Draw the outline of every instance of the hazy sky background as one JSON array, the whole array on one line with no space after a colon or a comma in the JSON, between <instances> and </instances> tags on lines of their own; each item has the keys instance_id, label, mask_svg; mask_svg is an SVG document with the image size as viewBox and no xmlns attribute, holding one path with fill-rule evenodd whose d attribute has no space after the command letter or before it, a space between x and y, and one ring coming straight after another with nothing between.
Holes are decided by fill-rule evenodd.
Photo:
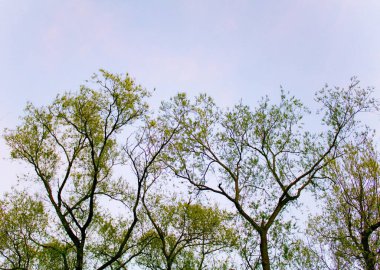
<instances>
[{"instance_id":1,"label":"hazy sky background","mask_svg":"<svg viewBox=\"0 0 380 270\"><path fill-rule=\"evenodd\" d=\"M374 86L378 97L380 92L380 1L323 0L285 1L235 1L217 0L181 1L177 0L143 1L112 0L106 1L75 0L68 1L40 0L0 0L0 128L14 128L28 100L39 106L47 104L59 93L69 90L74 90L100 68L119 73L127 72L149 90L156 89L151 101L156 103L182 90L192 95L201 92L206 92L215 97L219 104L229 106L240 100L254 106L262 95L277 97L281 85L309 105L313 104L313 94L327 82L333 85L346 85L352 75L357 75L364 86ZM0 144L0 192L7 190L16 183L16 174L22 171L23 165L9 161L9 153L1 137ZM380 116L371 121L379 127Z\"/></svg>"}]
</instances>

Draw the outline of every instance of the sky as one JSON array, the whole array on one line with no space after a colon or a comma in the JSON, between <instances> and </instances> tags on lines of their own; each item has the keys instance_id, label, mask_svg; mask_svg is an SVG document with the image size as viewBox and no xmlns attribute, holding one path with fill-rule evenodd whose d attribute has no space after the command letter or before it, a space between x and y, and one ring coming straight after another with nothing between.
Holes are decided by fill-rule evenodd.
<instances>
[{"instance_id":1,"label":"sky","mask_svg":"<svg viewBox=\"0 0 380 270\"><path fill-rule=\"evenodd\" d=\"M204 91L214 97L220 106L230 106L239 101L254 106L262 96L279 97L280 85L312 107L314 93L326 84L346 86L351 76L357 75L364 86L375 86L375 95L380 97L380 0L357 1L351 0L289 0L285 1L211 0L171 0L132 1L126 0L68 0L64 1L52 0L0 0L0 130L16 127L27 101L39 106L49 104L57 94L67 91L75 91L95 72L101 68L117 73L129 73L140 84L149 90L155 90L150 102L157 104L181 91L186 91L191 96ZM8 191L17 181L16 175L23 173L24 164L9 161L9 152L2 137L0 143L0 192ZM374 126L380 126L380 116L370 119Z\"/></svg>"}]
</instances>

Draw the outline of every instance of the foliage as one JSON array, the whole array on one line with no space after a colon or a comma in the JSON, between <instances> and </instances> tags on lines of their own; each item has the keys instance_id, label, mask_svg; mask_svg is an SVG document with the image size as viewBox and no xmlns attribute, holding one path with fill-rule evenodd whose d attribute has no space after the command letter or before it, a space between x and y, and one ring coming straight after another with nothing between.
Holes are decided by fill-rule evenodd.
<instances>
[{"instance_id":1,"label":"foliage","mask_svg":"<svg viewBox=\"0 0 380 270\"><path fill-rule=\"evenodd\" d=\"M327 128L325 132L313 134L304 130L302 119L309 111L296 97L288 97L283 91L278 105L271 104L268 98L264 98L254 110L240 103L231 109L223 110L217 107L212 98L202 94L193 101L189 100L185 94L180 94L162 106L162 110L166 112L167 118L180 123L182 131L171 145L167 163L177 177L183 179L200 191L208 191L222 196L233 204L237 211L252 227L260 237L260 255L263 269L270 269L268 234L287 208L295 203L305 189L319 184L322 170L331 162L340 155L340 148L344 140L349 137L356 124L355 118L358 113L373 108L377 103L370 97L372 89L363 89L358 86L358 81L353 79L347 89L336 89L325 88L315 97L322 106L321 112L323 115L322 122Z\"/></svg>"},{"instance_id":2,"label":"foliage","mask_svg":"<svg viewBox=\"0 0 380 270\"><path fill-rule=\"evenodd\" d=\"M6 194L0 202L0 269L31 269L37 266L38 259L42 252L43 247L42 244L46 236L47 217L42 202L28 195L24 192L15 192Z\"/></svg>"},{"instance_id":3,"label":"foliage","mask_svg":"<svg viewBox=\"0 0 380 270\"><path fill-rule=\"evenodd\" d=\"M331 178L334 182L334 185L330 192L326 194L326 205L322 214L315 217L310 222L309 227L309 232L313 239L319 246L323 246L329 255L324 261L329 262L337 269L379 269L380 224L380 177L379 154L375 149L371 138L366 138L355 145L349 145L345 147L345 154L344 159L339 160L330 167L328 172Z\"/></svg>"},{"instance_id":4,"label":"foliage","mask_svg":"<svg viewBox=\"0 0 380 270\"><path fill-rule=\"evenodd\" d=\"M149 241L147 248L138 259L139 263L149 269L215 269L226 263L221 260L222 256L222 252L232 248L236 245L237 239L235 232L231 227L231 215L225 211L220 210L216 207L207 207L197 203L186 202L180 201L171 203L167 202L163 202L157 198L149 203L144 202L145 209L152 228L144 237L145 241ZM220 259L212 255L215 254L219 255Z\"/></svg>"},{"instance_id":5,"label":"foliage","mask_svg":"<svg viewBox=\"0 0 380 270\"><path fill-rule=\"evenodd\" d=\"M56 98L52 104L46 107L38 108L29 103L26 109L26 114L17 128L6 132L5 138L11 149L12 158L26 161L35 170L36 181L42 185L45 191L45 195L54 211L60 225L74 248L76 269L82 269L89 260L86 257L86 243L91 236L91 227L100 219L96 217L102 213L99 204L104 196L114 201L120 201L121 193L127 186L127 182L123 179L112 177L114 167L122 162L121 153L124 147L118 142L118 137L125 129L137 120L142 118L147 111L147 105L144 100L149 93L137 84L128 76L114 75L105 71L101 71L101 77L94 75L92 79L94 83L99 89L95 90L86 86L81 86L79 93L67 93ZM132 212L134 212L127 227L123 230L117 251L98 267L102 269L113 263L124 255L133 229L137 222L136 214L139 197L135 195ZM142 185L137 184L137 195Z\"/></svg>"},{"instance_id":6,"label":"foliage","mask_svg":"<svg viewBox=\"0 0 380 270\"><path fill-rule=\"evenodd\" d=\"M6 130L4 138L11 149L11 158L23 161L32 168L35 183L39 186L41 201L23 193L6 195L0 203L0 213L3 223L0 227L0 262L3 268L20 269L126 269L133 264L150 269L226 269L236 266L230 256L239 254L242 269L322 269L330 266L333 261L337 269L360 267L376 270L378 257L379 224L378 156L372 143L363 145L365 149L347 146L354 134L360 132L357 114L377 108L377 101L371 97L372 88L361 88L355 77L346 89L326 87L316 94L316 101L322 106L318 112L321 120L320 132L310 132L304 126L304 118L312 112L296 98L282 91L279 102L274 104L265 96L254 109L240 102L231 108L220 109L210 97L203 94L192 100L182 93L163 103L156 116L151 113L145 100L150 94L128 76L117 75L101 70L99 75L94 75L88 86L81 86L78 92L59 95L50 105L38 108L29 103L20 124L14 130ZM298 206L299 197L307 190L315 192L322 186L332 193L326 193L327 210L310 224L312 237L307 244L297 237L296 221L291 214L292 207ZM177 187L185 183L189 199L179 193L177 198L168 196L170 183ZM236 210L233 214L207 203L214 198L218 195L222 206ZM334 180L334 188L330 190L330 183L327 178Z\"/></svg>"}]
</instances>

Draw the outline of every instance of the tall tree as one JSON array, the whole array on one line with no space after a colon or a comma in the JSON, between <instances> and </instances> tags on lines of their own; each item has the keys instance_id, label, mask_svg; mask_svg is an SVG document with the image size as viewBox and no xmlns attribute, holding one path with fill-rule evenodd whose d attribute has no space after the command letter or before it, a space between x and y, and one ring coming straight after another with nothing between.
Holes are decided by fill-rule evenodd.
<instances>
[{"instance_id":1,"label":"tall tree","mask_svg":"<svg viewBox=\"0 0 380 270\"><path fill-rule=\"evenodd\" d=\"M327 131L313 134L303 129L302 120L309 111L297 98L287 96L283 91L278 105L271 104L268 98L264 98L253 111L246 105L239 104L229 110L220 110L209 96L201 95L193 102L188 99L185 94L179 94L169 103L164 104L163 108L171 122L177 121L181 123L182 132L171 146L171 152L167 155L168 163L177 177L184 179L199 190L212 192L220 195L232 203L238 212L259 236L260 260L263 270L271 269L271 254L269 232L283 214L285 209L296 202L305 189L317 185L323 168L340 155L340 145L350 134L355 125L355 117L359 112L368 110L376 103L370 96L372 90L359 87L359 82L354 78L347 89L333 88L325 88L317 94L316 100L322 105L321 111L323 115L322 123Z\"/></svg>"},{"instance_id":2,"label":"tall tree","mask_svg":"<svg viewBox=\"0 0 380 270\"><path fill-rule=\"evenodd\" d=\"M137 214L141 197L142 182L158 153L151 153L141 166L133 181L124 177L114 177L114 171L117 166L136 162L137 157L130 155L124 156L123 152L131 153L132 150L141 146L141 141L131 139L127 145L121 145L122 136L135 134L133 123L144 118L148 109L145 99L149 93L128 76L115 75L101 70L101 75L92 77L94 89L88 86L81 86L78 93L68 93L57 97L51 105L45 107L37 108L30 104L26 107L26 113L17 129L6 131L5 138L11 149L12 157L30 164L35 173L36 181L42 185L47 199L54 212L59 224L72 246L75 254L75 269L79 270L97 265L96 269L103 269L113 264L122 265L123 257L129 249L133 231L138 221ZM94 257L87 255L93 249L87 248L87 243L94 243L92 239L104 239L104 236L96 238L97 233L91 229L99 226L98 222L110 222L99 217L113 214L108 208L100 205L107 199L112 201L108 205L122 203L125 227L120 230L114 249L104 251L100 261L93 263ZM160 151L166 142L161 140L155 150Z\"/></svg>"},{"instance_id":3,"label":"tall tree","mask_svg":"<svg viewBox=\"0 0 380 270\"><path fill-rule=\"evenodd\" d=\"M334 182L334 186L329 191L326 195L326 204L323 208L323 212L310 221L309 226L309 235L313 237L313 240L321 246L324 246L327 254L325 261L332 263L334 268L339 269L354 269L356 268L370 270L380 269L380 178L380 165L379 154L375 148L371 139L367 139L358 145L348 145L345 149L345 154L344 158L332 164L329 168L328 173Z\"/></svg>"}]
</instances>

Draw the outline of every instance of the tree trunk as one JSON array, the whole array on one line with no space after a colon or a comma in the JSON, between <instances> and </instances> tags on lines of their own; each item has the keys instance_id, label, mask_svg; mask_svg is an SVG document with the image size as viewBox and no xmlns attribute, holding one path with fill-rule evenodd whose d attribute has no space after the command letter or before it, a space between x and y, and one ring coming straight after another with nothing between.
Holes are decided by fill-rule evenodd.
<instances>
[{"instance_id":1,"label":"tree trunk","mask_svg":"<svg viewBox=\"0 0 380 270\"><path fill-rule=\"evenodd\" d=\"M370 249L369 244L369 239L370 233L368 232L364 232L363 234L362 232L361 242L363 249L363 255L365 263L365 269L368 270L375 270L375 257L373 253Z\"/></svg>"},{"instance_id":2,"label":"tree trunk","mask_svg":"<svg viewBox=\"0 0 380 270\"><path fill-rule=\"evenodd\" d=\"M267 230L264 230L260 232L260 250L262 269L265 270L270 270L270 263L268 251L268 243L267 234Z\"/></svg>"},{"instance_id":3,"label":"tree trunk","mask_svg":"<svg viewBox=\"0 0 380 270\"><path fill-rule=\"evenodd\" d=\"M75 268L77 270L83 270L84 254L84 245L81 243L79 247L77 247L76 265Z\"/></svg>"},{"instance_id":4,"label":"tree trunk","mask_svg":"<svg viewBox=\"0 0 380 270\"><path fill-rule=\"evenodd\" d=\"M66 255L66 253L65 253L61 255L63 256L63 257L64 269L65 270L69 270L69 267Z\"/></svg>"}]
</instances>

